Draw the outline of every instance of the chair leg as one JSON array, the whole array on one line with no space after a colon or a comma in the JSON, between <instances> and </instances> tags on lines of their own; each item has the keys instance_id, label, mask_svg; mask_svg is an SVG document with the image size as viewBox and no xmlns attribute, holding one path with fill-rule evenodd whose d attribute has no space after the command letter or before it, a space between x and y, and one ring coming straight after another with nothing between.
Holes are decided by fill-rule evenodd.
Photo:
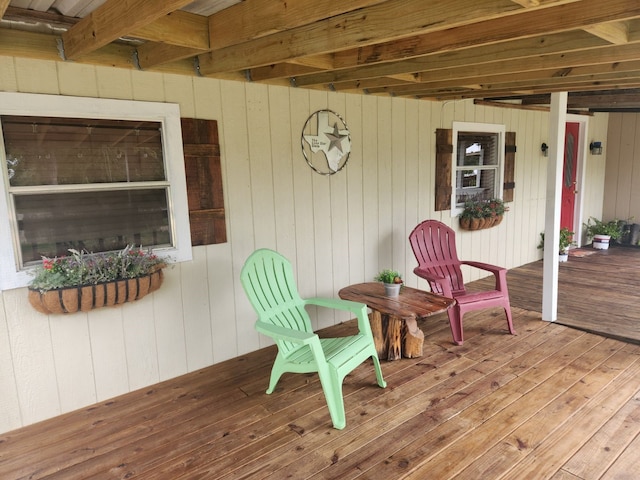
<instances>
[{"instance_id":1,"label":"chair leg","mask_svg":"<svg viewBox=\"0 0 640 480\"><path fill-rule=\"evenodd\" d=\"M341 430L345 428L346 424L346 417L343 397L342 394L342 382L335 371L328 371L329 369L324 369L320 368L318 372L329 411L334 428Z\"/></svg>"},{"instance_id":2,"label":"chair leg","mask_svg":"<svg viewBox=\"0 0 640 480\"><path fill-rule=\"evenodd\" d=\"M462 318L463 314L457 304L447 310L451 330L454 342L457 345L463 345L463 333Z\"/></svg>"},{"instance_id":3,"label":"chair leg","mask_svg":"<svg viewBox=\"0 0 640 480\"><path fill-rule=\"evenodd\" d=\"M509 301L507 300L506 304L504 308L507 320L509 332L513 335L516 335L516 332L513 326L512 317L512 315Z\"/></svg>"},{"instance_id":4,"label":"chair leg","mask_svg":"<svg viewBox=\"0 0 640 480\"><path fill-rule=\"evenodd\" d=\"M376 376L378 385L382 388L386 388L387 384L385 380L383 379L381 367L379 359L377 355L377 353L374 348L373 350L374 350L371 356L373 363Z\"/></svg>"},{"instance_id":5,"label":"chair leg","mask_svg":"<svg viewBox=\"0 0 640 480\"><path fill-rule=\"evenodd\" d=\"M283 368L284 363L284 359L278 353L272 367L268 389L266 391L267 394L271 394L275 389L280 378L285 371Z\"/></svg>"}]
</instances>

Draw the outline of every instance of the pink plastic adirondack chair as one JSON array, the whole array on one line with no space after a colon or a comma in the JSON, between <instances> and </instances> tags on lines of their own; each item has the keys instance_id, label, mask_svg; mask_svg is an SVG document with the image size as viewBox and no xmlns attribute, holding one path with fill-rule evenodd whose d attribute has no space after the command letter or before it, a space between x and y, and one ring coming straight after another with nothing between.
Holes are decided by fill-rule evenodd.
<instances>
[{"instance_id":1,"label":"pink plastic adirondack chair","mask_svg":"<svg viewBox=\"0 0 640 480\"><path fill-rule=\"evenodd\" d=\"M513 326L506 279L507 269L484 263L469 261L460 261L457 255L454 230L441 222L434 220L425 220L413 229L409 237L411 246L419 265L413 270L416 275L428 281L433 292L456 300L456 304L447 310L454 342L459 345L463 345L463 333L462 318L465 312L492 307L503 307L506 314L509 332L515 334ZM495 278L495 290L476 292L468 292L465 287L461 270L461 265L466 265L484 270L492 273Z\"/></svg>"}]
</instances>

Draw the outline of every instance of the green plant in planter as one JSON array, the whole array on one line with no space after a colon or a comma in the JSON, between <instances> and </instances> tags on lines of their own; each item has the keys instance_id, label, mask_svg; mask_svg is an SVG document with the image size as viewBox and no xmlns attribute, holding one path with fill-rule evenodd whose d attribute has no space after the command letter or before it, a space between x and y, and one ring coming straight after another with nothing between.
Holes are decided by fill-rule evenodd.
<instances>
[{"instance_id":1,"label":"green plant in planter","mask_svg":"<svg viewBox=\"0 0 640 480\"><path fill-rule=\"evenodd\" d=\"M35 276L28 287L43 292L54 289L92 285L119 280L135 278L150 274L167 266L168 259L157 256L151 251L129 245L122 250L103 253L90 253L69 248L70 256L50 258L43 257L42 263L30 272Z\"/></svg>"},{"instance_id":2,"label":"green plant in planter","mask_svg":"<svg viewBox=\"0 0 640 480\"><path fill-rule=\"evenodd\" d=\"M570 247L576 244L573 239L574 232L570 231L567 227L563 227L560 231L559 246L558 254L567 254ZM541 239L539 244L537 248L544 249L544 232L541 232L540 235Z\"/></svg>"},{"instance_id":3,"label":"green plant in planter","mask_svg":"<svg viewBox=\"0 0 640 480\"><path fill-rule=\"evenodd\" d=\"M616 219L606 222L600 220L590 216L587 223L583 224L587 238L592 238L596 235L609 235L613 240L617 240L622 236L623 230L623 222Z\"/></svg>"},{"instance_id":4,"label":"green plant in planter","mask_svg":"<svg viewBox=\"0 0 640 480\"><path fill-rule=\"evenodd\" d=\"M482 218L490 218L503 215L508 209L502 200L497 198L493 198L487 200L469 199L465 201L463 209L459 217L463 219Z\"/></svg>"},{"instance_id":5,"label":"green plant in planter","mask_svg":"<svg viewBox=\"0 0 640 480\"><path fill-rule=\"evenodd\" d=\"M400 273L394 270L386 269L378 273L374 280L389 284L402 284L403 282L402 278Z\"/></svg>"}]
</instances>

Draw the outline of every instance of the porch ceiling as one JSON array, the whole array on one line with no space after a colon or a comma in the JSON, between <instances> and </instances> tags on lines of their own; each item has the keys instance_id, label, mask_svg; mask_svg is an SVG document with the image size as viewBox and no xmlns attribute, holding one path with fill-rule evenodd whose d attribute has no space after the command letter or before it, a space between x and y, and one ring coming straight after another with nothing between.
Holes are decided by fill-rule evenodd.
<instances>
[{"instance_id":1,"label":"porch ceiling","mask_svg":"<svg viewBox=\"0 0 640 480\"><path fill-rule=\"evenodd\" d=\"M299 0L292 2L273 0L151 0L127 3L118 0L0 0L0 55L78 62L320 89L436 100L473 98L479 102L497 101L535 108L548 105L551 92L569 91L568 108L589 111L640 109L640 2L633 0L559 0L348 0Z\"/></svg>"}]
</instances>

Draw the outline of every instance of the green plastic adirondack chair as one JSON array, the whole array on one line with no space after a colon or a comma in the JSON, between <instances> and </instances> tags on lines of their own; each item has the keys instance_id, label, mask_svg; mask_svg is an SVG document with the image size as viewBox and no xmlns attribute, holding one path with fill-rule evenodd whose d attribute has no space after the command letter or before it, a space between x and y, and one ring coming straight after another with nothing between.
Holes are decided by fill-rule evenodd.
<instances>
[{"instance_id":1,"label":"green plastic adirondack chair","mask_svg":"<svg viewBox=\"0 0 640 480\"><path fill-rule=\"evenodd\" d=\"M267 395L273 392L282 374L286 372L299 373L318 372L333 424L336 429L343 429L346 424L342 387L343 379L370 356L373 360L378 386L386 388L364 304L340 299L320 298L302 299L298 292L290 262L278 253L268 249L258 249L247 259L241 273L241 283L258 316L255 326L256 330L274 339L279 349L272 370ZM313 332L309 316L305 308L306 304L349 311L356 316L359 331L357 335L335 338L320 338Z\"/></svg>"}]
</instances>

